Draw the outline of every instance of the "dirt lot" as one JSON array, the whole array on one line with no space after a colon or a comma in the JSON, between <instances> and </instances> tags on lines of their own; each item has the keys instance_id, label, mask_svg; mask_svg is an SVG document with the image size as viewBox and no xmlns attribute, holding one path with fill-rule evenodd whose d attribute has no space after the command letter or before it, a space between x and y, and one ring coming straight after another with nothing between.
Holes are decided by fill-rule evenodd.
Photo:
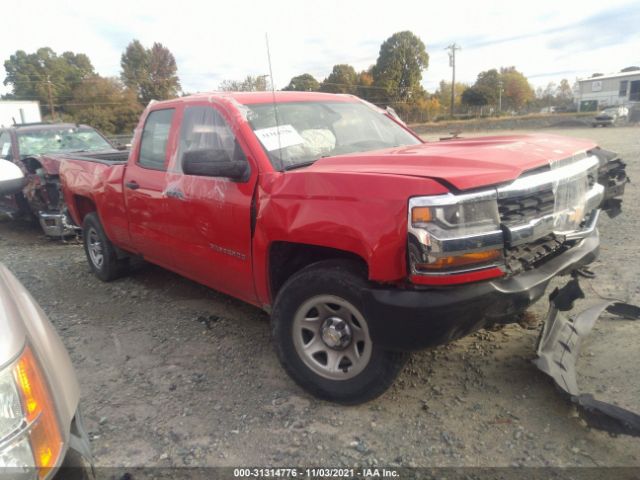
<instances>
[{"instance_id":1,"label":"dirt lot","mask_svg":"<svg viewBox=\"0 0 640 480\"><path fill-rule=\"evenodd\" d=\"M292 466L382 465L395 466L640 466L640 440L587 430L545 377L531 363L538 331L511 326L496 332L481 332L446 347L415 354L392 389L376 401L357 407L342 407L315 400L299 389L280 368L270 343L268 317L264 312L153 266L142 266L128 277L105 285L91 275L81 246L46 240L33 225L6 221L0 223L0 258L24 283L47 312L70 351L82 388L82 402L97 466ZM640 412L640 323L603 318L586 346L581 361L584 390ZM600 260L593 267L599 278L582 284L590 299L579 303L583 307L599 295L616 297L640 305L640 265L639 261L640 191L635 183L628 186L623 215L614 220L603 218L600 225L603 243ZM552 130L556 133L596 139L605 148L619 152L628 161L630 177L640 180L640 128L629 128ZM531 311L542 318L547 301L538 303Z\"/></svg>"}]
</instances>

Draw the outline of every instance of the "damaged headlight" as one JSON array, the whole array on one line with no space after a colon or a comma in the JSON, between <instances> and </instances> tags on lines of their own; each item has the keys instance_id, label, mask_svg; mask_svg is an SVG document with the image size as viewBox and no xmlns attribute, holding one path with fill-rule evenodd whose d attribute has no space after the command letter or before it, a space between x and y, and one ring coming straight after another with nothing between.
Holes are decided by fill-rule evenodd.
<instances>
[{"instance_id":1,"label":"damaged headlight","mask_svg":"<svg viewBox=\"0 0 640 480\"><path fill-rule=\"evenodd\" d=\"M503 236L500 227L500 220L495 190L465 195L450 194L426 197L415 197L409 200L409 241L408 250L411 274L454 273L481 268L502 263Z\"/></svg>"},{"instance_id":2,"label":"damaged headlight","mask_svg":"<svg viewBox=\"0 0 640 480\"><path fill-rule=\"evenodd\" d=\"M46 478L58 462L63 450L63 440L48 387L42 370L28 345L19 358L0 373L0 474L9 473L14 478Z\"/></svg>"}]
</instances>

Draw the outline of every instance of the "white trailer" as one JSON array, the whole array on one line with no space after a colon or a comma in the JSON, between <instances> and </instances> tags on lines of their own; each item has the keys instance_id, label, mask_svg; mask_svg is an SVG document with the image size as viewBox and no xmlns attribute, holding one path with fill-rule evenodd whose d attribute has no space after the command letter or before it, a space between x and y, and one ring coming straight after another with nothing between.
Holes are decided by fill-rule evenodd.
<instances>
[{"instance_id":1,"label":"white trailer","mask_svg":"<svg viewBox=\"0 0 640 480\"><path fill-rule=\"evenodd\" d=\"M36 123L42 121L40 109L40 105L38 101L22 101L0 100L0 127L4 126L6 127L14 124L29 123Z\"/></svg>"}]
</instances>

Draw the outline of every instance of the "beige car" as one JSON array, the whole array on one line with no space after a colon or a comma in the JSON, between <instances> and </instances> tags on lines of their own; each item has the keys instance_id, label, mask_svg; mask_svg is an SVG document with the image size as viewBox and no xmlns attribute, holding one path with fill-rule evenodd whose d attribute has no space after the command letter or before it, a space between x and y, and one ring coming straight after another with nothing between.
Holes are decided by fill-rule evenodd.
<instances>
[{"instance_id":1,"label":"beige car","mask_svg":"<svg viewBox=\"0 0 640 480\"><path fill-rule=\"evenodd\" d=\"M54 328L42 310L28 292L10 271L0 263L0 478L23 479L49 479L92 478L92 473L89 440L83 426L79 411L79 386L68 354ZM22 171L12 163L0 159L0 195L10 194L22 186Z\"/></svg>"}]
</instances>

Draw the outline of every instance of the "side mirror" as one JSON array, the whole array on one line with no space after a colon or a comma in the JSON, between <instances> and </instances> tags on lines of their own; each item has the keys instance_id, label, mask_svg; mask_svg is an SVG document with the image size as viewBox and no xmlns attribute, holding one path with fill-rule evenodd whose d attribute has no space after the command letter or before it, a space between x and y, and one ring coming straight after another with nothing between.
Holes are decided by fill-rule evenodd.
<instances>
[{"instance_id":1,"label":"side mirror","mask_svg":"<svg viewBox=\"0 0 640 480\"><path fill-rule=\"evenodd\" d=\"M26 182L26 179L21 169L15 164L7 160L0 159L0 195L11 195L19 192L24 186Z\"/></svg>"},{"instance_id":2,"label":"side mirror","mask_svg":"<svg viewBox=\"0 0 640 480\"><path fill-rule=\"evenodd\" d=\"M233 161L226 150L222 149L202 149L188 151L183 154L182 161L183 172L188 175L231 178L232 180L243 181L247 180L249 175L249 164L245 161Z\"/></svg>"}]
</instances>

